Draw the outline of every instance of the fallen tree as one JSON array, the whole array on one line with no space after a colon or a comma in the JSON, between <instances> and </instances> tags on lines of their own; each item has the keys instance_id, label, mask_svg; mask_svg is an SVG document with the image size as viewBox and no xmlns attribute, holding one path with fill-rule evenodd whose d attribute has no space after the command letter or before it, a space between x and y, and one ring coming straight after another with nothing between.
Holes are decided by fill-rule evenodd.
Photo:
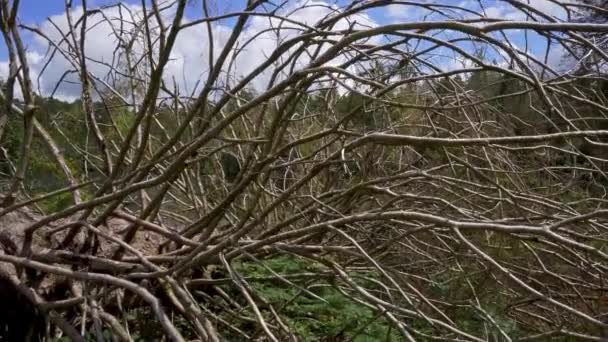
<instances>
[{"instance_id":1,"label":"fallen tree","mask_svg":"<svg viewBox=\"0 0 608 342\"><path fill-rule=\"evenodd\" d=\"M8 339L135 340L365 340L541 340L551 337L602 340L607 334L605 275L607 271L606 148L606 53L598 47L608 31L608 24L574 20L575 13L606 10L578 3L550 1L552 13L515 0L502 3L515 20L492 17L490 8L471 9L441 2L355 1L340 7L319 1L277 4L253 0L233 12L221 12L206 1L142 1L141 6L109 5L101 8L75 7L66 0L64 21L36 27L18 22L19 1L0 0L1 27L7 49L9 72L2 89L0 123L4 172L0 214L0 297L23 309L0 317ZM31 64L21 37L26 31L49 45L37 78L62 64L69 66L48 94L35 89ZM199 33L201 74L195 62L182 70L185 84L172 74L184 49L194 44L180 40L195 29ZM374 22L373 12L395 10L422 12L429 20ZM63 105L49 98L66 84L78 85L79 101ZM89 52L102 32L113 38L113 50L101 61ZM557 68L548 58L557 47L578 60L568 68ZM549 45L543 54L526 46L541 42ZM593 57L593 71L577 68ZM253 61L250 53L258 48L264 58Z\"/></svg>"}]
</instances>

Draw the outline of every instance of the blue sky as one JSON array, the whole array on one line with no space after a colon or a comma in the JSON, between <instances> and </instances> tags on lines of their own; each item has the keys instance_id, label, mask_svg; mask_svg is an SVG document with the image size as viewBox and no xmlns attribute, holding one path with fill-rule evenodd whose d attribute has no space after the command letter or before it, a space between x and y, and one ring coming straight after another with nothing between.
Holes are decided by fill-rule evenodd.
<instances>
[{"instance_id":1,"label":"blue sky","mask_svg":"<svg viewBox=\"0 0 608 342\"><path fill-rule=\"evenodd\" d=\"M65 0L20 0L20 6L19 17L22 22L29 25L39 24L46 20L49 16L61 14L65 11ZM225 1L221 0L215 1L218 11L242 8L246 0L229 0ZM87 0L88 8L93 8L119 2L127 4L140 4L142 0L123 0L119 1L107 0ZM192 4L187 7L187 16L193 18L199 17L201 12L199 0L195 0ZM381 22L388 19L381 10L377 10L370 13L376 20ZM0 44L0 59L6 59L6 50L3 44ZM78 0L73 0L73 7L77 7L82 3ZM347 1L339 0L340 4ZM151 1L146 0L147 4Z\"/></svg>"},{"instance_id":2,"label":"blue sky","mask_svg":"<svg viewBox=\"0 0 608 342\"><path fill-rule=\"evenodd\" d=\"M42 23L50 16L65 13L65 0L20 0L19 15L20 21L28 25L36 25ZM141 0L88 0L87 3L88 8L94 8L119 2L126 4L141 4ZM247 0L229 0L225 1L215 1L220 11L230 9L240 9ZM186 16L193 18L200 17L200 0L194 0L187 8ZM6 60L7 54L4 44L0 44L0 60ZM73 0L73 8L81 5L81 0ZM27 41L32 38L26 33L23 34L27 44ZM146 0L146 4L150 4L150 0Z\"/></svg>"},{"instance_id":3,"label":"blue sky","mask_svg":"<svg viewBox=\"0 0 608 342\"><path fill-rule=\"evenodd\" d=\"M50 16L64 13L65 0L21 0L19 15L21 22L30 25L36 25L42 23ZM395 7L387 9L376 9L368 12L371 18L378 24L384 24L399 21L405 21L416 20L420 13L410 13L400 8ZM216 0L211 2L216 5L216 10L221 12L231 10L241 9L247 0ZM501 8L506 13L508 7L499 0L483 0L482 2L487 9L490 16L496 13L498 16L506 14L500 12ZM200 17L201 13L200 6L200 0L193 0L191 4L187 8L187 17L194 18ZM434 2L451 5L456 5L471 2L465 6L479 11L479 8L475 1L469 0L440 0ZM118 2L114 0L87 0L88 8L94 8ZM6 59L6 50L3 44L0 44L0 60ZM140 4L142 0L123 0L119 2L127 4ZM533 0L538 4L549 4L548 0ZM80 5L80 0L73 0L73 6L76 7ZM339 5L348 1L342 0L338 0ZM31 37L25 34L26 43ZM433 0L422 0L419 2L433 2ZM147 4L151 1L146 0ZM522 37L513 37L516 39Z\"/></svg>"},{"instance_id":4,"label":"blue sky","mask_svg":"<svg viewBox=\"0 0 608 342\"><path fill-rule=\"evenodd\" d=\"M202 26L180 32L180 41L176 47L170 74L183 80L184 87L192 87L206 71L199 61L204 60L206 35ZM48 33L52 33L55 29L46 22L46 17L53 16L56 22L64 20L64 0L21 0L19 15L20 21L28 25L39 26ZM425 10L393 6L367 12L367 20L375 25L380 25L398 22L409 22L419 20L443 20L447 18L437 16L425 19ZM112 33L100 29L90 34L87 39L87 54L97 60L107 60L112 58L107 52L113 50L113 43L107 38ZM47 44L24 31L23 38L32 59L31 65L34 73L38 72L43 67ZM525 20L525 18L511 7L499 0L482 0L488 16L501 19ZM66 61L58 61L45 71L43 77L38 78L40 92L47 92L69 66ZM272 46L263 40L253 46L253 50L257 49L260 51L250 51L245 55L243 68L245 72L264 59L264 54L272 50ZM242 9L246 0L213 0L212 13L225 13ZM546 40L530 33L529 48L535 56L542 56L546 47ZM464 5L470 9L480 10L477 0L419 0L450 5ZM561 11L546 0L533 0L535 7L559 17ZM195 0L187 7L186 18L191 19L201 18L202 14L200 0ZM311 23L324 16L314 11L301 11L296 14L297 19ZM521 49L525 48L523 31L507 33L510 40ZM262 17L250 19L250 26L252 31L265 29ZM6 70L6 51L4 44L0 43L0 73ZM88 7L92 8L115 3L117 0L88 0ZM230 29L229 21L217 25L217 37L226 36ZM445 56L445 62L436 62L447 68L464 67L455 60L450 61L450 56ZM333 2L333 0L289 0L287 7L297 8L304 1ZM61 89L65 98L77 93L77 86L66 86ZM560 59L560 50L555 50L551 57L554 63ZM126 4L139 5L142 0L121 1ZM465 49L472 51L472 44L461 44ZM74 7L80 6L80 0L74 0ZM500 62L500 55L490 56ZM103 68L97 68L98 72L103 73ZM346 0L339 0L339 4L344 4ZM215 45L221 45L222 39ZM95 66L90 67L95 71ZM145 0L149 4L151 0Z\"/></svg>"},{"instance_id":5,"label":"blue sky","mask_svg":"<svg viewBox=\"0 0 608 342\"><path fill-rule=\"evenodd\" d=\"M38 23L42 21L50 15L55 14L62 13L64 8L64 1L54 0L21 0L20 9L20 17L22 21L29 24L34 23Z\"/></svg>"}]
</instances>

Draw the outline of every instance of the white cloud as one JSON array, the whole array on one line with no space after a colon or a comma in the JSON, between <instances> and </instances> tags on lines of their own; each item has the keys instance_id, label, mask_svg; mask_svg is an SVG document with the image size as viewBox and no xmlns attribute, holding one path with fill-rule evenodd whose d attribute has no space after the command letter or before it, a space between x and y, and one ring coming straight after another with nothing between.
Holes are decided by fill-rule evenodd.
<instances>
[{"instance_id":1,"label":"white cloud","mask_svg":"<svg viewBox=\"0 0 608 342\"><path fill-rule=\"evenodd\" d=\"M399 20L410 20L432 14L433 20L444 20L448 18L472 18L479 17L474 12L484 15L490 18L519 21L528 19L526 14L518 8L507 2L502 0L485 0L481 2L482 8L478 0L463 0L459 1L451 0L435 0L431 1L425 0L418 3L432 3L436 9L444 14L434 13L418 5L391 5L386 7L387 16ZM522 5L528 5L537 10L561 20L566 19L566 12L563 7L550 0L521 0ZM562 3L570 3L577 0L561 0Z\"/></svg>"},{"instance_id":2,"label":"white cloud","mask_svg":"<svg viewBox=\"0 0 608 342\"><path fill-rule=\"evenodd\" d=\"M404 20L408 20L416 18L420 18L431 13L427 9L417 6L399 5L395 4L393 5L386 6L386 10L388 17L392 18L399 21Z\"/></svg>"},{"instance_id":3,"label":"white cloud","mask_svg":"<svg viewBox=\"0 0 608 342\"><path fill-rule=\"evenodd\" d=\"M103 10L103 16L99 14L88 17L88 30L85 42L88 72L111 83L117 72L111 72L109 65L122 71L126 70L126 57L116 49L121 39L127 40L140 31L142 25L133 25L142 17L141 8L137 5L123 5L122 9L114 6ZM200 89L200 80L204 81L209 69L209 43L206 25L196 25L183 30L179 33L163 76L168 88L175 83L183 95ZM229 78L225 73L221 76L234 82L235 78L248 74L265 61L280 43L298 34L302 28L297 25L265 17L257 16L250 19L239 40L238 47L242 49L236 57ZM37 76L41 74L38 87L40 93L45 96L49 96L66 71L74 70L72 57L67 58L56 52L48 65L50 54L43 55L48 47L46 38L37 36L30 43L30 64L35 85ZM278 13L305 24L313 24L335 11L336 7L320 0L302 2L298 1L283 9ZM40 24L39 28L49 39L63 48L68 53L67 45L61 42L64 34L68 31L68 22L64 13L50 17L50 21ZM77 74L73 73L67 76L55 95L60 98L67 99L77 98L81 92ZM213 24L213 33L214 57L217 58L230 36L232 28L222 24ZM131 58L134 63L140 60L139 73L143 80L149 73L149 68L141 57L145 47L140 39L134 47ZM359 27L376 25L366 14L348 20L357 22ZM253 85L257 88L264 88L269 79L269 73L267 72L254 80ZM340 20L335 29L346 29L351 25L347 20ZM167 25L172 21L173 12L168 10L163 19ZM0 74L7 74L8 62L0 62ZM77 8L72 12L75 20L81 16L83 9ZM298 60L298 65L303 66L309 62L308 57L304 56ZM122 27L117 23L120 16L124 18ZM253 39L253 43L245 44L249 39ZM107 19L114 23L114 27L108 23ZM325 44L324 49L329 48L329 44ZM186 17L185 22L192 20ZM338 63L339 59L331 62ZM223 71L227 71L227 64Z\"/></svg>"},{"instance_id":4,"label":"white cloud","mask_svg":"<svg viewBox=\"0 0 608 342\"><path fill-rule=\"evenodd\" d=\"M127 20L123 22L122 31L112 27L100 14L89 17L86 45L88 70L93 74L111 83L113 79L108 74L110 64L124 71L126 67L125 55L115 53L119 38L128 39L139 32L141 25L134 25L142 16L139 5L123 5L122 10L114 6L103 11L105 17L116 24L120 15ZM222 83L229 82L233 84L238 77L248 74L264 62L280 43L297 35L302 26L272 18L258 16L250 18L238 42L239 52L230 68L231 75L227 75L228 66L223 66ZM163 76L169 89L175 84L183 95L199 92L208 72L209 45L206 25L197 25L180 31ZM38 89L42 95L48 96L65 72L74 69L70 62L57 53L47 67L43 69L50 56L44 54L47 50L47 40L37 36L29 45L28 61L31 65L32 77L35 87L40 80ZM295 21L310 25L338 10L336 6L323 0L292 1L277 14L286 16ZM63 37L54 25L66 33L68 24L64 13L50 17L55 25L48 22L40 24L40 29L53 41L59 43ZM504 2L489 1L486 10L488 16L492 17L522 20L520 12ZM404 20L430 13L417 7L392 5L387 7L388 20ZM213 53L216 59L233 30L225 24L215 23L213 27ZM76 99L80 93L77 74L69 74L55 96L66 99ZM471 62L460 56L451 55L437 58L434 62L446 70L469 67ZM534 7L558 16L560 8L547 0L534 0ZM252 84L257 89L266 88L271 73L267 71L255 79ZM357 22L360 27L377 25L367 14L348 19ZM131 56L133 61L138 61L145 48L140 38ZM137 66L142 80L149 76L149 69L144 60ZM463 0L458 4L478 11L477 1ZM349 28L350 22L342 19L334 28L338 30ZM301 68L309 62L309 56L303 55L296 65ZM0 75L7 75L8 63L0 61ZM164 14L164 23L170 23L174 12L170 10ZM336 65L344 61L345 57L338 56L327 64ZM558 62L560 52L552 52L551 64ZM73 18L80 18L81 9L74 9ZM504 56L497 52L498 63L503 63ZM453 0L445 0L444 4L456 4ZM330 44L326 42L322 49L328 49ZM449 11L450 15L456 15L455 11ZM290 56L289 51L283 55ZM194 19L186 18L186 22Z\"/></svg>"},{"instance_id":5,"label":"white cloud","mask_svg":"<svg viewBox=\"0 0 608 342\"><path fill-rule=\"evenodd\" d=\"M26 52L27 65L37 65L42 61L44 57L36 51L30 51ZM0 61L0 79L4 80L8 77L9 73L9 61ZM14 96L17 98L22 99L23 97L21 87L15 85L15 89ZM38 76L38 70L35 69L30 71L30 77L34 85Z\"/></svg>"}]
</instances>

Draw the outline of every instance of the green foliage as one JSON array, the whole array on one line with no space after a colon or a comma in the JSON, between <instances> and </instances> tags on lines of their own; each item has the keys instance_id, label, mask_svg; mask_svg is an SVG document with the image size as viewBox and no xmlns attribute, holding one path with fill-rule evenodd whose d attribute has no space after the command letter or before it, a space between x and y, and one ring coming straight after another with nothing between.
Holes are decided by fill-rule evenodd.
<instances>
[{"instance_id":1,"label":"green foliage","mask_svg":"<svg viewBox=\"0 0 608 342\"><path fill-rule=\"evenodd\" d=\"M141 342L158 341L163 340L164 336L162 327L152 312L146 309L138 309L140 308L128 311L125 318L129 327L131 339L134 342ZM96 334L93 326L89 325L84 335L84 340L88 342L93 342L97 341ZM175 321L173 322L180 331L184 337L189 338L194 336L189 335L189 327L186 327L181 321ZM103 329L102 334L105 341L111 341L115 340L112 331L108 329ZM72 341L69 337L64 336L53 340L55 342L68 342Z\"/></svg>"},{"instance_id":2,"label":"green foliage","mask_svg":"<svg viewBox=\"0 0 608 342\"><path fill-rule=\"evenodd\" d=\"M61 211L73 205L74 204L71 192L65 192L63 193L44 200L38 202L39 207L47 214ZM92 197L92 193L88 192L81 189L80 193L82 201L89 201Z\"/></svg>"},{"instance_id":3,"label":"green foliage","mask_svg":"<svg viewBox=\"0 0 608 342\"><path fill-rule=\"evenodd\" d=\"M220 155L220 161L225 178L229 182L234 181L237 176L240 172L240 164L238 158L234 154L227 152L222 152Z\"/></svg>"},{"instance_id":4,"label":"green foliage","mask_svg":"<svg viewBox=\"0 0 608 342\"><path fill-rule=\"evenodd\" d=\"M365 98L361 95L353 92L341 97L336 104L336 108L337 112L341 114L346 115L356 108L361 108L356 111L352 117L352 121L355 126L360 127L366 130L372 130L375 126L374 114L373 111L367 110L363 104L365 103Z\"/></svg>"},{"instance_id":5,"label":"green foliage","mask_svg":"<svg viewBox=\"0 0 608 342\"><path fill-rule=\"evenodd\" d=\"M316 299L301 296L288 310L288 320L294 328L296 334L306 341L318 341L321 337L328 338L343 336L354 337L354 341L386 341L387 333L395 341L399 340L398 336L391 336L390 335L391 328L383 318L375 320L375 315L372 310L359 304L353 302L333 288L326 287L318 293L327 303L322 302ZM368 326L360 331L363 326Z\"/></svg>"},{"instance_id":6,"label":"green foliage","mask_svg":"<svg viewBox=\"0 0 608 342\"><path fill-rule=\"evenodd\" d=\"M86 119L82 111L82 103L78 101L70 103L51 98L39 98L36 101L38 108L35 114L37 120L49 133L62 154L71 172L76 179L81 179L84 172L84 165L81 151L95 149L92 133L85 125ZM25 189L33 196L45 193L65 187L67 183L64 173L54 158L49 152L47 144L35 133L30 149L24 184ZM20 150L23 139L24 129L23 117L15 112L11 112L4 134L0 141L0 145L7 150L8 161L4 159L4 155L0 155L0 172L4 175L12 174L10 163L15 165L20 157ZM41 209L48 213L59 211L73 204L70 193L65 193L43 201L39 203ZM119 129L128 129L130 116L124 114L116 116L119 124ZM81 193L86 199L87 193L81 189ZM104 128L110 126L105 124ZM101 115L100 120L105 116Z\"/></svg>"},{"instance_id":7,"label":"green foliage","mask_svg":"<svg viewBox=\"0 0 608 342\"><path fill-rule=\"evenodd\" d=\"M153 312L146 308L139 308L128 311L126 318L129 328L132 340L135 342L160 341L165 337L160 323L156 318ZM180 316L177 316L173 319L173 323L183 336L188 339L194 337L191 333L190 327L186 324Z\"/></svg>"},{"instance_id":8,"label":"green foliage","mask_svg":"<svg viewBox=\"0 0 608 342\"><path fill-rule=\"evenodd\" d=\"M256 293L281 312L286 321L296 335L303 341L317 341L325 339L352 337L354 341L397 341L401 339L382 316L378 317L376 313L371 309L355 302L341 293L332 284L320 284L317 280L314 286L299 285L318 295L323 300L307 295L295 287L276 282L258 281L250 281ZM288 256L279 256L263 260L265 267L259 263L240 261L234 262L234 269L243 277L267 278L273 276L268 268L277 273L287 275L314 271L318 272L323 270L323 265L302 259ZM373 273L366 273L358 276L376 277Z\"/></svg>"},{"instance_id":9,"label":"green foliage","mask_svg":"<svg viewBox=\"0 0 608 342\"><path fill-rule=\"evenodd\" d=\"M40 202L39 203L40 208L46 213L52 213L60 211L68 207L73 204L71 193L68 192Z\"/></svg>"},{"instance_id":10,"label":"green foliage","mask_svg":"<svg viewBox=\"0 0 608 342\"><path fill-rule=\"evenodd\" d=\"M86 140L83 125L78 122L78 106L73 103L68 103L52 99L39 98L37 101L40 108L36 113L36 117L42 125L50 132L53 138L63 152L68 163L74 173L78 174L75 160L81 157L77 153L71 153L68 142L56 129L52 129L55 124L70 138L73 143L78 143ZM53 190L65 185L63 173L49 153L45 153L48 149L39 136L35 135L31 146L25 184L26 188L35 193ZM10 116L0 145L6 149L10 161L14 164L19 158L21 142L23 141L24 125L22 117L13 111ZM9 173L8 161L3 161L2 172Z\"/></svg>"},{"instance_id":11,"label":"green foliage","mask_svg":"<svg viewBox=\"0 0 608 342\"><path fill-rule=\"evenodd\" d=\"M134 121L134 117L133 114L125 111L120 111L113 117L116 125L116 129L124 136L127 134L131 127Z\"/></svg>"},{"instance_id":12,"label":"green foliage","mask_svg":"<svg viewBox=\"0 0 608 342\"><path fill-rule=\"evenodd\" d=\"M454 303L461 303L446 310L445 312L461 330L478 337L482 331L486 333L489 341L504 341L500 331L506 332L510 337L515 338L521 335L522 331L515 321L511 319L506 314L507 307L511 304L506 294L495 288L486 286L489 275L486 271L478 269L475 264L467 264L462 271L446 271L431 276L432 282L427 290L431 298L444 298ZM511 245L505 246L510 240L498 233L494 238L493 244L499 245L499 239L504 239L504 248L498 248L493 251L496 253L502 253L521 254L518 249L513 249ZM413 321L412 327L422 332L433 335L435 330L424 320ZM485 314L474 307L478 299ZM490 323L486 313L496 324ZM475 289L475 293L471 291L471 287ZM492 256L500 258L498 255Z\"/></svg>"},{"instance_id":13,"label":"green foliage","mask_svg":"<svg viewBox=\"0 0 608 342\"><path fill-rule=\"evenodd\" d=\"M90 331L85 332L84 337L84 341L89 342L96 342L97 340L95 332L91 329ZM111 331L105 328L102 332L103 339L107 341L111 341L113 337L113 335ZM69 342L73 341L68 337L66 336L62 336L62 337L54 339L51 341L58 342Z\"/></svg>"},{"instance_id":14,"label":"green foliage","mask_svg":"<svg viewBox=\"0 0 608 342\"><path fill-rule=\"evenodd\" d=\"M11 159L15 159L18 155L19 151L19 147L23 138L24 130L23 119L13 114L9 118L7 124L5 128L4 135L0 145L7 150L8 154Z\"/></svg>"},{"instance_id":15,"label":"green foliage","mask_svg":"<svg viewBox=\"0 0 608 342\"><path fill-rule=\"evenodd\" d=\"M61 180L62 178L62 173L58 166L53 162L49 160L44 156L31 156L29 166L27 171L26 178L28 181L27 185L30 190L37 192L42 192L47 191L61 187L64 185Z\"/></svg>"},{"instance_id":16,"label":"green foliage","mask_svg":"<svg viewBox=\"0 0 608 342\"><path fill-rule=\"evenodd\" d=\"M239 260L235 261L233 267L244 276L249 277L266 277L272 274L267 270L269 268L276 272L288 274L291 273L311 271L317 271L322 269L322 265L317 263L312 263L299 258L295 258L290 256L283 256L279 256L263 260L264 265L252 262Z\"/></svg>"}]
</instances>

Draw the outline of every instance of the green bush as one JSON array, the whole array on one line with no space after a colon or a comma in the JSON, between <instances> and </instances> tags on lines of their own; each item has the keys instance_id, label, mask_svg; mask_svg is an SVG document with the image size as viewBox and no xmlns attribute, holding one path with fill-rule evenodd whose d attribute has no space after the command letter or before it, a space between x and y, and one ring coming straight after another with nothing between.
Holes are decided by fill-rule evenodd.
<instances>
[{"instance_id":1,"label":"green bush","mask_svg":"<svg viewBox=\"0 0 608 342\"><path fill-rule=\"evenodd\" d=\"M297 336L303 341L331 340L337 338L353 338L353 341L399 341L400 337L386 320L371 309L355 302L341 293L335 286L329 283L322 284L316 279L314 287L308 287L303 282L298 285L312 292L323 300L310 296L296 288L276 281L261 281L273 277L268 268L279 274L285 275L309 272L313 271L318 272L324 269L321 264L289 256L278 256L263 260L265 267L259 263L247 261L238 261L233 264L234 269L243 277L254 277L260 279L260 281L253 279L249 281L256 293L270 304L286 318L286 322ZM375 277L375 273L359 273L356 278ZM370 283L362 284L369 288ZM266 316L271 319L270 315Z\"/></svg>"}]
</instances>

